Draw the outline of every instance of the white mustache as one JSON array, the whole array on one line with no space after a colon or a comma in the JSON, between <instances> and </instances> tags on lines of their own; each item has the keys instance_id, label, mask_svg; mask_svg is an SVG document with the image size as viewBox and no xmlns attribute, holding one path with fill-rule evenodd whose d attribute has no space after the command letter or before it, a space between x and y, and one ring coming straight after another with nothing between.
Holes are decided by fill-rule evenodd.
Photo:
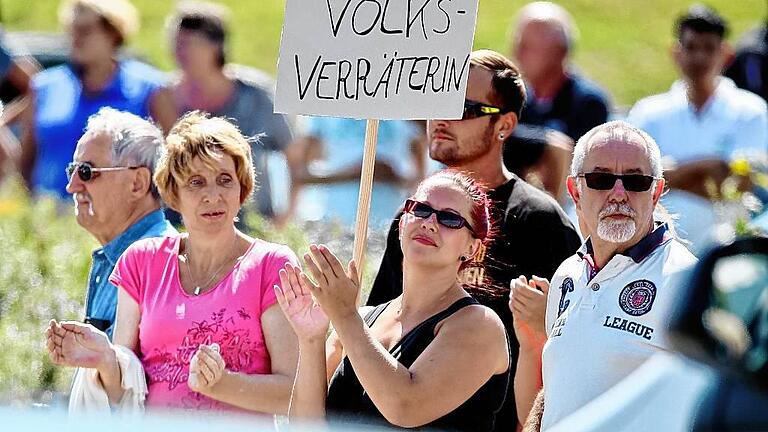
<instances>
[{"instance_id":1,"label":"white mustache","mask_svg":"<svg viewBox=\"0 0 768 432\"><path fill-rule=\"evenodd\" d=\"M625 203L610 203L602 209L598 215L601 219L611 215L616 215L618 214L630 217L635 217L636 213L632 207Z\"/></svg>"},{"instance_id":2,"label":"white mustache","mask_svg":"<svg viewBox=\"0 0 768 432\"><path fill-rule=\"evenodd\" d=\"M88 212L89 216L94 216L95 214L93 207L93 203L90 196L87 194L77 192L72 195L75 206L75 215L77 216L79 215L78 198L82 199L88 203Z\"/></svg>"}]
</instances>

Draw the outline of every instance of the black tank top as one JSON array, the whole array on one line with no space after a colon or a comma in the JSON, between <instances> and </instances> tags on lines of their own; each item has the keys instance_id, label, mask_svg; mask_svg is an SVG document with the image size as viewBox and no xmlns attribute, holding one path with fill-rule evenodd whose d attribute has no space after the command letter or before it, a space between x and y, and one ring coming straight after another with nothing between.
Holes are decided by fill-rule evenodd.
<instances>
[{"instance_id":1,"label":"black tank top","mask_svg":"<svg viewBox=\"0 0 768 432\"><path fill-rule=\"evenodd\" d=\"M510 359L510 366L506 372L492 376L480 389L461 405L446 415L418 428L420 429L460 431L492 431L496 413L502 406L507 390L512 364ZM371 400L359 381L349 359L345 356L331 379L326 402L327 413L330 420L391 426ZM459 310L470 305L479 304L474 298L466 297L458 300L450 306L421 323L405 335L389 352L405 367L410 367L433 340L436 325ZM370 327L388 306L389 302L378 306L365 317L366 324Z\"/></svg>"}]
</instances>

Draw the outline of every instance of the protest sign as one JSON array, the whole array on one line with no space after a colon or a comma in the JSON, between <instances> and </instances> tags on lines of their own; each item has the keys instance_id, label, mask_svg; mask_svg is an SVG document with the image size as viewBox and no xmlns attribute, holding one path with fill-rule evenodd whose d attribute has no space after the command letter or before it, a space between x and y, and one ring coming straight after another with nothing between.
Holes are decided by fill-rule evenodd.
<instances>
[{"instance_id":1,"label":"protest sign","mask_svg":"<svg viewBox=\"0 0 768 432\"><path fill-rule=\"evenodd\" d=\"M366 241L379 119L459 119L462 115L477 12L478 0L287 0L278 66L275 111L283 113L368 119L361 173L361 179L353 258L362 267Z\"/></svg>"},{"instance_id":2,"label":"protest sign","mask_svg":"<svg viewBox=\"0 0 768 432\"><path fill-rule=\"evenodd\" d=\"M276 112L355 118L396 119L461 118L477 11L477 0L288 0L278 65L278 76L275 108Z\"/></svg>"}]
</instances>

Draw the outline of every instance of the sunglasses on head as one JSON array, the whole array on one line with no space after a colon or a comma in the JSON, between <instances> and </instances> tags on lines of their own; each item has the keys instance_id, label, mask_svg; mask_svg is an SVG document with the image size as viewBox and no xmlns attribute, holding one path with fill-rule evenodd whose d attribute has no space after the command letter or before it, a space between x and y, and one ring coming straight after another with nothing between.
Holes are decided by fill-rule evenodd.
<instances>
[{"instance_id":1,"label":"sunglasses on head","mask_svg":"<svg viewBox=\"0 0 768 432\"><path fill-rule=\"evenodd\" d=\"M465 100L463 113L462 120L472 119L484 116L498 114L502 114L506 112L501 108L489 105L483 104L484 103L469 100Z\"/></svg>"},{"instance_id":2,"label":"sunglasses on head","mask_svg":"<svg viewBox=\"0 0 768 432\"><path fill-rule=\"evenodd\" d=\"M412 214L417 217L423 219L429 218L432 214L436 214L437 222L444 227L451 229L460 229L465 226L470 232L474 234L474 231L469 222L460 215L449 211L441 210L437 210L425 203L409 199L405 202L405 212Z\"/></svg>"},{"instance_id":3,"label":"sunglasses on head","mask_svg":"<svg viewBox=\"0 0 768 432\"><path fill-rule=\"evenodd\" d=\"M77 172L79 179L84 182L88 182L98 176L102 172L108 172L125 170L132 169L130 170L141 168L138 166L123 166L97 168L88 162L72 162L67 165L65 171L68 179L71 179L73 174Z\"/></svg>"},{"instance_id":4,"label":"sunglasses on head","mask_svg":"<svg viewBox=\"0 0 768 432\"><path fill-rule=\"evenodd\" d=\"M581 173L576 177L583 177L586 181L587 187L596 190L611 190L614 186L617 180L621 180L625 190L632 192L641 192L648 191L656 178L652 176L640 174L630 174L620 175L604 172Z\"/></svg>"}]
</instances>

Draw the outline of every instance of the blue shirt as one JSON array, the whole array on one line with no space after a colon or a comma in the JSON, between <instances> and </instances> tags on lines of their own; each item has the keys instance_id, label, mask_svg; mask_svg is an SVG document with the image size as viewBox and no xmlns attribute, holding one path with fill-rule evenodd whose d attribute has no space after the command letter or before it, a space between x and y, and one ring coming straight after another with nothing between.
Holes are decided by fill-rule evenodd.
<instances>
[{"instance_id":1,"label":"blue shirt","mask_svg":"<svg viewBox=\"0 0 768 432\"><path fill-rule=\"evenodd\" d=\"M4 78L10 69L13 63L12 58L10 54L4 46L0 43L0 79Z\"/></svg>"},{"instance_id":2,"label":"blue shirt","mask_svg":"<svg viewBox=\"0 0 768 432\"><path fill-rule=\"evenodd\" d=\"M34 77L32 84L35 95L35 117L34 132L37 145L37 158L32 175L32 186L36 192L53 192L63 199L70 198L65 189L68 180L64 172L67 163L71 161L77 143L84 131L88 118L101 108L107 106L145 118L149 116L150 97L165 83L164 75L159 71L145 64L131 60L119 62L113 78L99 93L90 94L85 92L78 73L72 65L66 64L41 72Z\"/></svg>"},{"instance_id":3,"label":"blue shirt","mask_svg":"<svg viewBox=\"0 0 768 432\"><path fill-rule=\"evenodd\" d=\"M179 234L166 219L162 210L156 210L136 222L125 231L107 244L92 253L92 264L88 281L88 292L86 300L86 321L90 322L107 333L111 339L116 314L117 300L117 288L108 281L118 259L129 246L140 239L155 237L163 237Z\"/></svg>"}]
</instances>

